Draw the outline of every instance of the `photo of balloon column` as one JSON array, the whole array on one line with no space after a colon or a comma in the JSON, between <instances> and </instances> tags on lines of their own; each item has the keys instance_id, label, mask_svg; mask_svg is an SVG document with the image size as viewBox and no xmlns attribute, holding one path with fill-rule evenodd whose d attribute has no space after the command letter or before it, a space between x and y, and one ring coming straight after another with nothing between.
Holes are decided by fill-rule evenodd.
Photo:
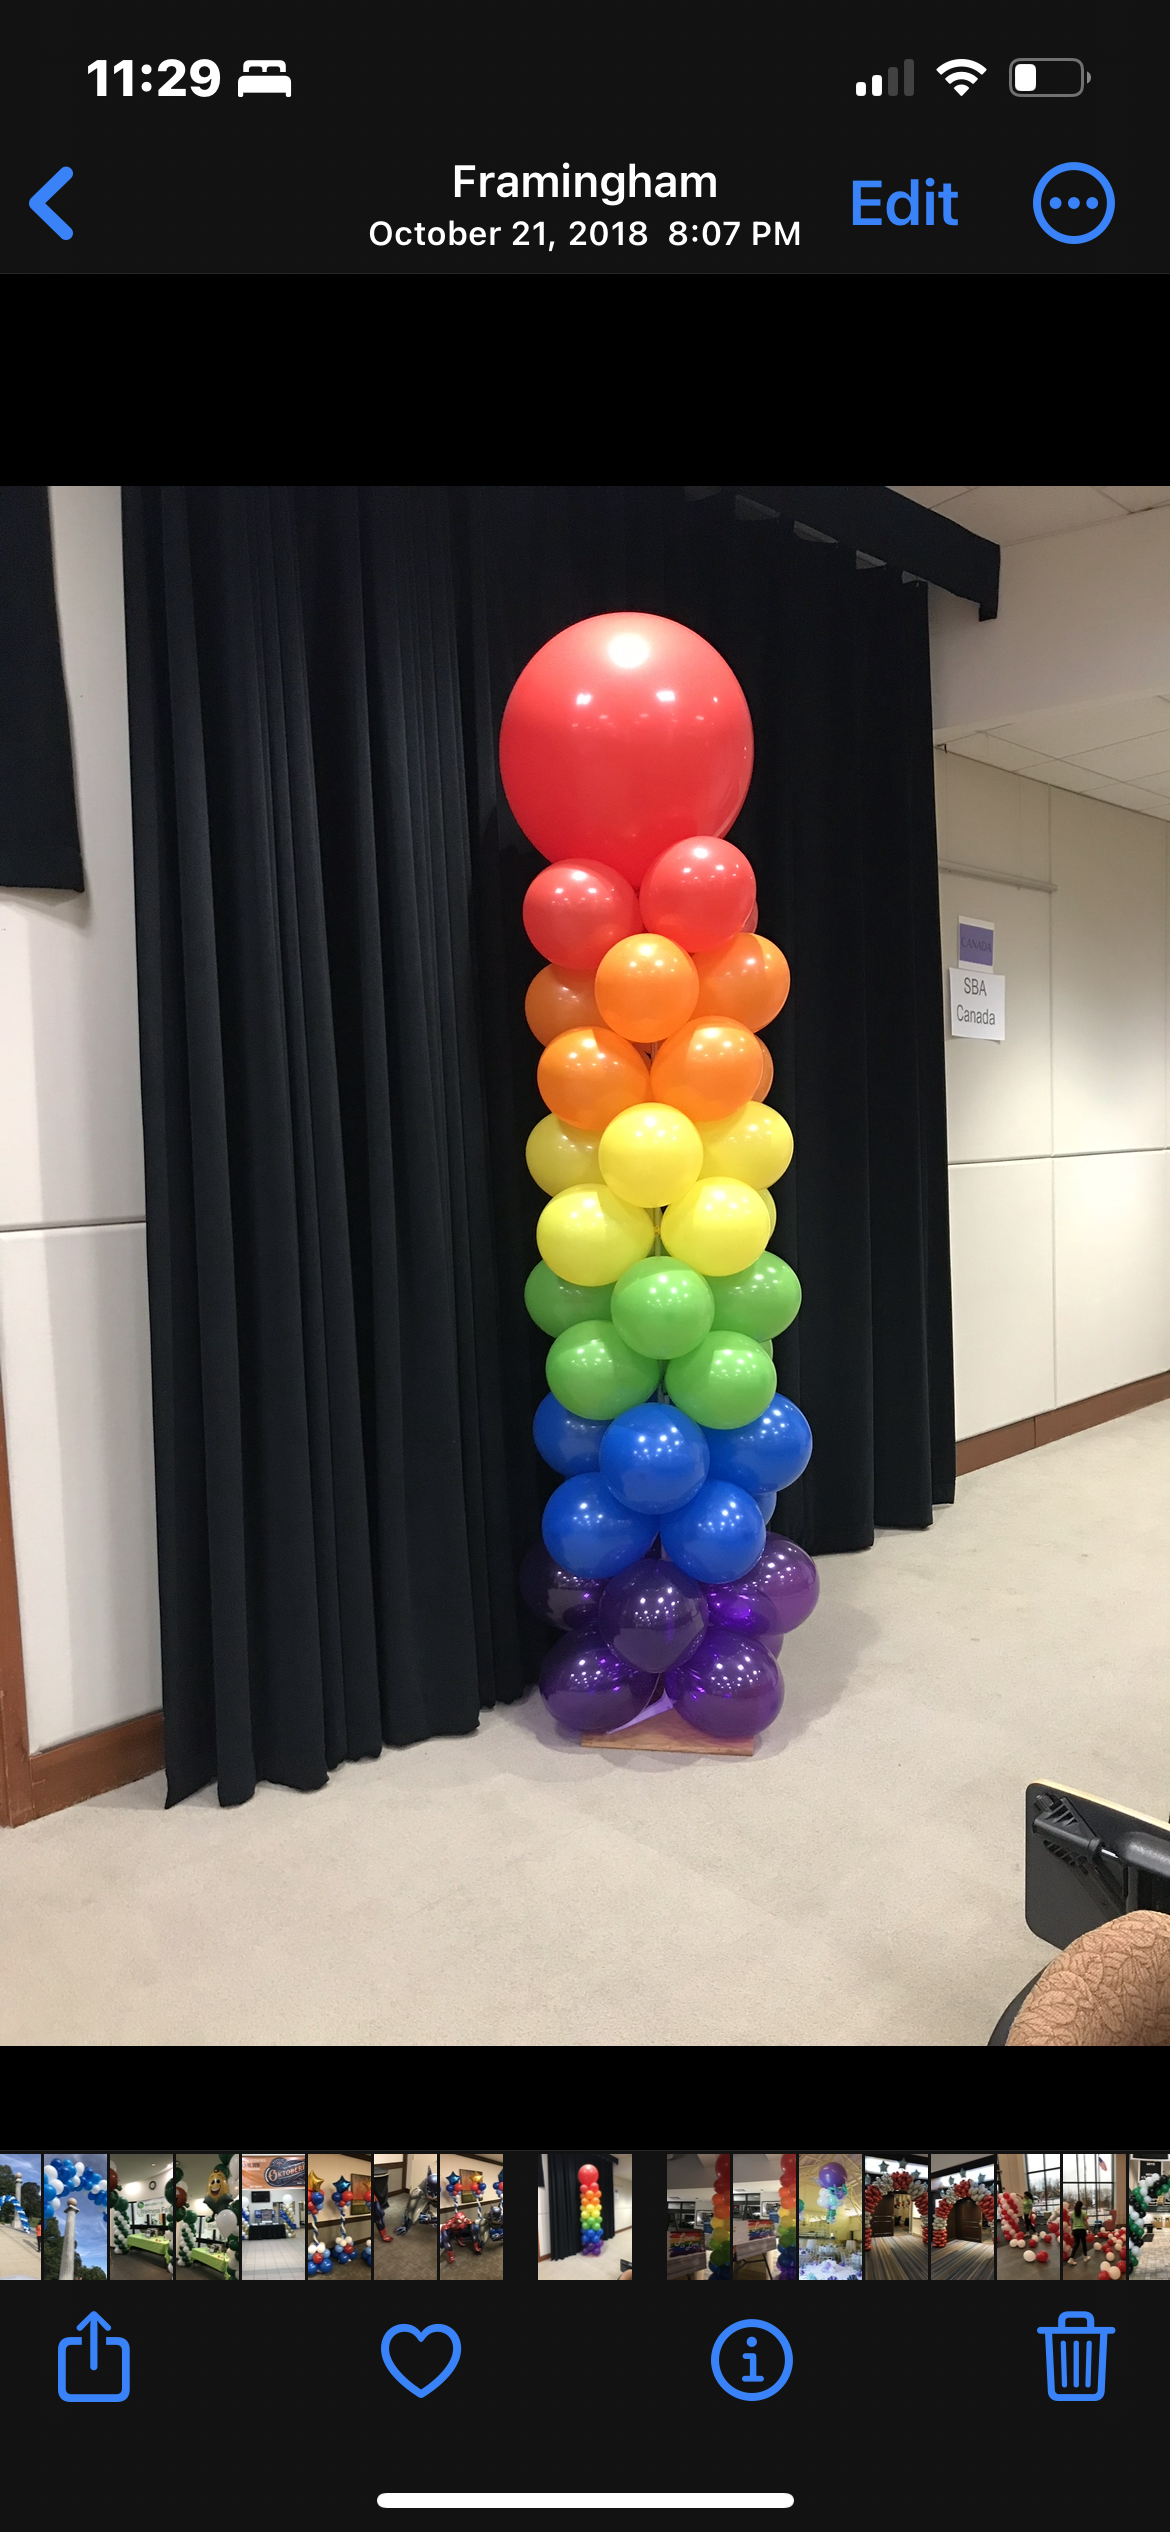
<instances>
[{"instance_id":1,"label":"photo of balloon column","mask_svg":"<svg viewBox=\"0 0 1170 2532\"><path fill-rule=\"evenodd\" d=\"M927 2282L929 2278L929 2173L926 2155L865 2154L865 2278L888 2282Z\"/></svg>"},{"instance_id":2,"label":"photo of balloon column","mask_svg":"<svg viewBox=\"0 0 1170 2532\"><path fill-rule=\"evenodd\" d=\"M799 2282L860 2282L862 2278L862 2160L859 2153L836 2152L800 2153L798 2203Z\"/></svg>"},{"instance_id":3,"label":"photo of balloon column","mask_svg":"<svg viewBox=\"0 0 1170 2532\"><path fill-rule=\"evenodd\" d=\"M667 2152L667 2278L674 2282L729 2282L731 2260L731 2153L680 2151Z\"/></svg>"},{"instance_id":4,"label":"photo of balloon column","mask_svg":"<svg viewBox=\"0 0 1170 2532\"><path fill-rule=\"evenodd\" d=\"M525 997L545 1111L527 1141L527 1167L545 1196L525 1304L549 1342L547 1391L533 1422L537 1448L559 1478L520 1580L528 1605L563 1631L542 1665L540 1690L553 1719L575 1734L619 1729L660 1702L707 1736L749 1739L776 1719L784 1693L776 1657L785 1635L812 1612L820 1585L810 1558L766 1529L776 1498L806 1467L813 1439L801 1410L778 1393L771 1343L794 1320L802 1298L795 1273L767 1247L777 1218L769 1190L792 1159L791 1129L766 1098L772 1062L757 1033L783 1009L790 977L782 950L758 933L753 868L727 835L749 789L754 745L746 700L726 660L688 627L650 614L609 614L569 626L530 659L508 697L498 745L502 785L518 825L547 861L525 895L524 927L543 961Z\"/></svg>"}]
</instances>

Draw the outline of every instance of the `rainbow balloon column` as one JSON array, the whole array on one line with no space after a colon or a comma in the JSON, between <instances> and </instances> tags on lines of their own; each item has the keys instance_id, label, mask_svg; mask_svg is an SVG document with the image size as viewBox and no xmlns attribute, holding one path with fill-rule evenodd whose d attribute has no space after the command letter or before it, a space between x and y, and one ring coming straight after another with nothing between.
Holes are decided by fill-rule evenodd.
<instances>
[{"instance_id":1,"label":"rainbow balloon column","mask_svg":"<svg viewBox=\"0 0 1170 2532\"><path fill-rule=\"evenodd\" d=\"M545 1110L527 1141L527 1167L546 1197L525 1296L529 1313L551 1342L534 1440L559 1479L520 1581L529 1606L564 1630L542 1666L541 1691L555 1719L577 1732L619 1728L665 1692L682 1716L708 1734L750 1737L778 1714L784 1690L775 1658L785 1635L811 1612L820 1586L804 1552L765 1530L776 1497L806 1466L813 1440L801 1411L777 1392L771 1342L796 1318L801 1292L794 1272L767 1247L777 1219L769 1189L792 1159L791 1129L767 1100L772 1061L756 1032L778 1016L790 987L784 954L756 931L755 877L745 855L725 838L750 784L754 742L745 698L725 660L688 628L657 616L615 613L563 630L528 662L508 699L500 735L501 782L519 825L548 862L527 890L523 921L545 964L526 994L528 1024L543 1048L536 1075Z\"/></svg>"},{"instance_id":2,"label":"rainbow balloon column","mask_svg":"<svg viewBox=\"0 0 1170 2532\"><path fill-rule=\"evenodd\" d=\"M580 2167L578 2172L580 2199L581 2247L583 2255L597 2256L601 2253L604 2241L600 2184L597 2168L591 2164Z\"/></svg>"},{"instance_id":3,"label":"rainbow balloon column","mask_svg":"<svg viewBox=\"0 0 1170 2532\"><path fill-rule=\"evenodd\" d=\"M778 2277L781 2281L798 2278L798 2156L793 2154L782 2154L779 2201L778 2250Z\"/></svg>"},{"instance_id":4,"label":"rainbow balloon column","mask_svg":"<svg viewBox=\"0 0 1170 2532\"><path fill-rule=\"evenodd\" d=\"M713 2198L713 2218L708 2260L712 2280L730 2281L731 2272L731 2210L732 2160L730 2152L718 2155L715 2167L715 2186Z\"/></svg>"}]
</instances>

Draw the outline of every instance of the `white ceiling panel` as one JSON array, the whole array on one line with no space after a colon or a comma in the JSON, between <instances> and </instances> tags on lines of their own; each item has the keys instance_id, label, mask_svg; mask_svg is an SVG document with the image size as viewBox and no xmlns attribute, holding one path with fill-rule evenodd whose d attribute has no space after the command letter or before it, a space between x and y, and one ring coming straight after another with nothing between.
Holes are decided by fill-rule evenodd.
<instances>
[{"instance_id":1,"label":"white ceiling panel","mask_svg":"<svg viewBox=\"0 0 1170 2532\"><path fill-rule=\"evenodd\" d=\"M1005 545L1097 524L1124 516L1124 507L1094 487L1073 485L973 486L954 498L932 505L940 515L950 517L973 532Z\"/></svg>"},{"instance_id":2,"label":"white ceiling panel","mask_svg":"<svg viewBox=\"0 0 1170 2532\"><path fill-rule=\"evenodd\" d=\"M1129 486L1121 485L1094 487L1111 499L1118 502L1128 511L1140 511L1152 508L1170 505L1170 486Z\"/></svg>"},{"instance_id":3,"label":"white ceiling panel","mask_svg":"<svg viewBox=\"0 0 1170 2532\"><path fill-rule=\"evenodd\" d=\"M1137 780L1170 770L1170 728L1146 736L1078 753L1070 760L1095 772L1124 781Z\"/></svg>"},{"instance_id":4,"label":"white ceiling panel","mask_svg":"<svg viewBox=\"0 0 1170 2532\"><path fill-rule=\"evenodd\" d=\"M1110 698L1046 713L1023 716L1017 720L994 725L992 733L1013 744L1056 758L1066 758L1170 729L1170 701L1158 694L1133 697Z\"/></svg>"}]
</instances>

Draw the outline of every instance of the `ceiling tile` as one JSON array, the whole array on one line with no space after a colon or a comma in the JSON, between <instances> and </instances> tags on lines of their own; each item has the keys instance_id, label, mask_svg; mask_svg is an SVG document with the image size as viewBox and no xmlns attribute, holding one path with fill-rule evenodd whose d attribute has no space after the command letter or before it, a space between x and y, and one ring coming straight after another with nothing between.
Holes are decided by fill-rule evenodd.
<instances>
[{"instance_id":1,"label":"ceiling tile","mask_svg":"<svg viewBox=\"0 0 1170 2532\"><path fill-rule=\"evenodd\" d=\"M1141 511L1151 508L1170 505L1170 486L1122 486L1103 486L1095 488L1130 511Z\"/></svg>"},{"instance_id":2,"label":"ceiling tile","mask_svg":"<svg viewBox=\"0 0 1170 2532\"><path fill-rule=\"evenodd\" d=\"M1068 770L1056 760L1014 746L1000 737L997 732L975 732L958 739L949 739L946 743L946 753L965 755L1010 771L1043 781L1052 781Z\"/></svg>"},{"instance_id":3,"label":"ceiling tile","mask_svg":"<svg viewBox=\"0 0 1170 2532\"><path fill-rule=\"evenodd\" d=\"M937 506L940 512L975 532L1004 545L1121 518L1124 508L1093 486L1063 485L975 486Z\"/></svg>"},{"instance_id":4,"label":"ceiling tile","mask_svg":"<svg viewBox=\"0 0 1170 2532\"><path fill-rule=\"evenodd\" d=\"M1089 770L1123 781L1137 780L1170 770L1170 728L1143 736L1076 753L1071 760L1084 766Z\"/></svg>"},{"instance_id":5,"label":"ceiling tile","mask_svg":"<svg viewBox=\"0 0 1170 2532\"><path fill-rule=\"evenodd\" d=\"M991 733L1014 745L1057 758L1072 757L1099 748L1170 729L1170 701L1159 695L1114 698L1070 707L1057 711L1029 715L995 726Z\"/></svg>"},{"instance_id":6,"label":"ceiling tile","mask_svg":"<svg viewBox=\"0 0 1170 2532\"><path fill-rule=\"evenodd\" d=\"M924 506L933 507L973 488L961 485L917 486L906 486L890 485L889 489Z\"/></svg>"},{"instance_id":7,"label":"ceiling tile","mask_svg":"<svg viewBox=\"0 0 1170 2532\"><path fill-rule=\"evenodd\" d=\"M1146 776L1140 788L1151 795L1160 797L1163 801L1170 796L1170 771Z\"/></svg>"},{"instance_id":8,"label":"ceiling tile","mask_svg":"<svg viewBox=\"0 0 1170 2532\"><path fill-rule=\"evenodd\" d=\"M1051 778L1054 788L1075 792L1123 807L1140 814L1166 816L1165 804L1151 791L1094 773L1085 768L1054 760L1054 771Z\"/></svg>"}]
</instances>

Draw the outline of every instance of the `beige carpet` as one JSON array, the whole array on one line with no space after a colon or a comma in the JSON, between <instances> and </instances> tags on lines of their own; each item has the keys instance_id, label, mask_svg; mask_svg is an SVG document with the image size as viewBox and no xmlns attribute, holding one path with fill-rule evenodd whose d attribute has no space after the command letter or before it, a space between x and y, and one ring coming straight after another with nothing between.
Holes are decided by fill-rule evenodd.
<instances>
[{"instance_id":1,"label":"beige carpet","mask_svg":"<svg viewBox=\"0 0 1170 2532\"><path fill-rule=\"evenodd\" d=\"M1124 1799L1163 1818L1170 1809L1165 1723L1170 1651L1170 1403L965 1478L930 1532L884 1534L868 1554L824 1559L821 1607L784 1649L787 1704L754 1760L583 1752L552 1725L537 1700L485 1714L479 1732L344 1768L314 1796L265 1786L249 1806L222 1811L209 1791L166 1815L157 1778L0 1837L0 1910L9 1958L25 1967L5 1989L5 2036L10 2043L311 2043L576 2043L984 2044L1001 2009L1051 1955L1022 1922L1024 1787L1035 1772ZM303 1969L360 1958L369 1966L338 2007L335 1978Z\"/></svg>"}]
</instances>

